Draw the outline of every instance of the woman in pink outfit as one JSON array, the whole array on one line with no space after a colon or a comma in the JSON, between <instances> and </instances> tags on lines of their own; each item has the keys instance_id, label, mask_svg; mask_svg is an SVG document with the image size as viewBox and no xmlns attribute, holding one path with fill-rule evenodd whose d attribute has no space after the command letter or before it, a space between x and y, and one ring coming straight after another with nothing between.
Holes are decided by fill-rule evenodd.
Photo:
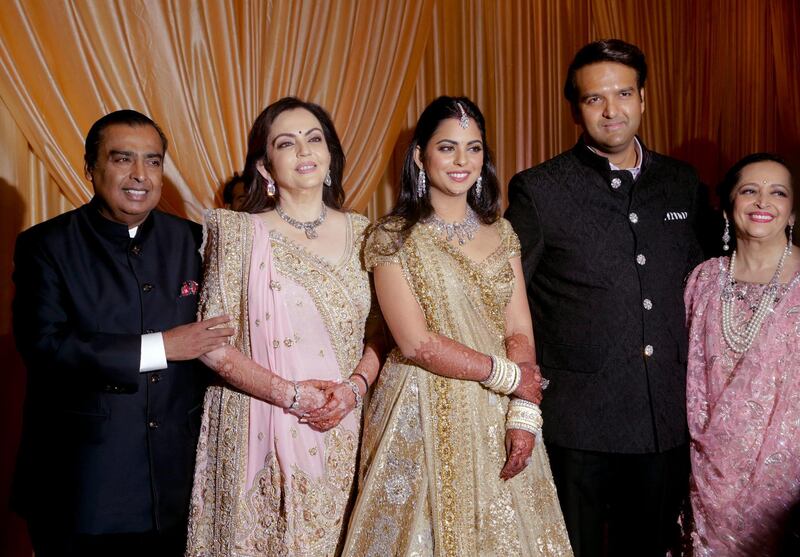
<instances>
[{"instance_id":1,"label":"woman in pink outfit","mask_svg":"<svg viewBox=\"0 0 800 557\"><path fill-rule=\"evenodd\" d=\"M199 312L201 316L230 315L236 331L231 344L207 354L203 359L225 382L207 390L191 504L187 556L210 557L249 556L333 556L338 550L351 497L360 431L361 400L378 373L380 349L366 332L372 301L369 277L361 259L361 247L368 220L343 208L342 176L345 158L330 117L320 106L288 97L269 105L256 120L251 129L244 175L248 195L240 212L215 210L206 215L204 260L205 272Z\"/></svg>"},{"instance_id":2,"label":"woman in pink outfit","mask_svg":"<svg viewBox=\"0 0 800 557\"><path fill-rule=\"evenodd\" d=\"M692 440L691 449L692 474L691 499L694 518L692 541L696 556L775 555L783 550L792 511L800 500L800 285L800 251L792 246L792 228L795 221L793 180L785 163L777 156L756 153L741 160L729 170L719 192L725 215L724 248L731 256L712 259L695 268L689 279L685 294L690 340L687 385L688 424Z\"/></svg>"}]
</instances>

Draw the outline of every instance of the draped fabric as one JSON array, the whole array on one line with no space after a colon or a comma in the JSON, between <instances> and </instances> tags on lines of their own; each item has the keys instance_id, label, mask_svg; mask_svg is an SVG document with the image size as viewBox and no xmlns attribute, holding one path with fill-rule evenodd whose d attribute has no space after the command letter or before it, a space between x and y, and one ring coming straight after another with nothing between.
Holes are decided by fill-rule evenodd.
<instances>
[{"instance_id":1,"label":"draped fabric","mask_svg":"<svg viewBox=\"0 0 800 557\"><path fill-rule=\"evenodd\" d=\"M211 386L205 396L191 504L187 556L263 557L283 555L318 557L334 555L343 531L354 478L360 426L360 409L347 414L336 427L326 432L315 431L282 409L223 386ZM362 356L365 325L371 304L369 277L361 262L360 248L368 222L363 216L349 213L345 253L335 265L316 256L279 233L269 231L261 219L242 213L220 210L209 212L206 223L205 269L199 307L199 316L232 315L237 326L234 347L262 366L291 381L318 378L334 382L348 377Z\"/></svg>"},{"instance_id":2,"label":"draped fabric","mask_svg":"<svg viewBox=\"0 0 800 557\"><path fill-rule=\"evenodd\" d=\"M566 557L572 554L542 438L537 439L528 467L507 482L498 476L506 458L504 428L509 398L486 390L480 384L436 375L408 361L396 347L389 355L373 389L365 414L360 460L359 488L343 551L345 557L411 556L418 557L471 556ZM505 311L513 293L514 275L509 260L520 255L520 243L509 222L500 218L494 226L501 244L482 261L474 261L439 235L431 224L418 224L403 238L399 220L387 219L368 236L363 255L368 269L381 265L398 265L422 311L429 329L482 353L505 356Z\"/></svg>"},{"instance_id":3,"label":"draped fabric","mask_svg":"<svg viewBox=\"0 0 800 557\"><path fill-rule=\"evenodd\" d=\"M348 157L344 183L349 205L376 218L393 204L401 156L418 115L426 103L440 94L467 94L484 110L502 185L515 173L572 146L578 134L561 91L568 62L581 44L612 35L636 43L646 52L651 67L642 135L649 147L694 163L704 181L713 185L732 161L754 150L769 150L796 157L800 147L800 5L794 0L643 1L639 0L309 0L3 0L0 18L0 347L10 363L11 387L3 398L9 425L0 442L9 448L16 446L23 372L10 339L11 257L15 235L22 229L86 202L92 192L83 175L83 139L90 125L103 113L128 106L153 116L170 139L162 208L198 220L202 209L218 203L220 183L243 164L248 127L262 108L283 95L294 94L320 103L331 112ZM0 460L0 499L6 493L15 451L9 449ZM0 547L14 547L20 535L5 528Z\"/></svg>"},{"instance_id":4,"label":"draped fabric","mask_svg":"<svg viewBox=\"0 0 800 557\"><path fill-rule=\"evenodd\" d=\"M800 273L779 288L772 309L764 319L751 347L741 355L730 349L723 334L721 293L729 283L729 257L707 260L696 268L688 279L685 295L687 322L690 328L687 379L687 413L691 444L692 479L690 493L694 525L691 536L695 557L712 557L730 555L778 555L794 510L800 503L800 363ZM734 329L744 331L768 285L737 282L732 297L730 315Z\"/></svg>"}]
</instances>

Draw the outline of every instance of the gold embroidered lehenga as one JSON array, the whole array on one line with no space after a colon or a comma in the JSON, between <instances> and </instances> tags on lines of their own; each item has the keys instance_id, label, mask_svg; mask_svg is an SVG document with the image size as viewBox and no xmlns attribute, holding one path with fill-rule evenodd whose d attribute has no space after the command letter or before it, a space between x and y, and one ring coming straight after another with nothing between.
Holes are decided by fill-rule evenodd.
<instances>
[{"instance_id":1,"label":"gold embroidered lehenga","mask_svg":"<svg viewBox=\"0 0 800 557\"><path fill-rule=\"evenodd\" d=\"M365 416L358 497L349 524L344 554L349 557L380 556L507 556L572 555L542 439L537 440L530 464L517 476L506 482L498 477L506 459L504 440L508 397L495 395L476 382L441 377L414 365L395 349L389 356L375 386ZM399 264L426 317L430 329L481 352L506 356L504 312L513 288L513 273L508 259L519 255L519 241L508 223L501 219L496 224L503 243L482 263L476 263L438 236L429 224L417 224L396 252L399 241L390 221L375 229L366 242L365 257L368 269L381 264Z\"/></svg>"},{"instance_id":2,"label":"gold embroidered lehenga","mask_svg":"<svg viewBox=\"0 0 800 557\"><path fill-rule=\"evenodd\" d=\"M346 512L351 501L360 424L360 412L354 410L329 432L317 432L286 411L225 386L211 386L206 393L191 504L187 556L334 556L341 541ZM348 214L348 248L341 262L334 266L273 231L256 216L217 209L207 214L204 282L199 311L202 318L225 314L232 315L236 331L233 341L235 347L261 365L290 380L317 379L335 380L348 377L363 354L365 324L371 303L369 279L359 255L367 220L359 215Z\"/></svg>"}]
</instances>

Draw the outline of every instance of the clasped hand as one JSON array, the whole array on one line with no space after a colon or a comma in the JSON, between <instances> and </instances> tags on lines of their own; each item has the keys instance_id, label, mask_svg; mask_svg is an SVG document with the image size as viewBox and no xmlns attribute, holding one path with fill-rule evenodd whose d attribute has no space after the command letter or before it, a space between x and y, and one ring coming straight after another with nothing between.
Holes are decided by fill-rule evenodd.
<instances>
[{"instance_id":1,"label":"clasped hand","mask_svg":"<svg viewBox=\"0 0 800 557\"><path fill-rule=\"evenodd\" d=\"M300 407L294 414L300 416L300 423L306 423L313 428L322 431L326 431L338 425L345 416L355 408L356 402L355 395L348 384L331 381L314 379L298 382L301 388ZM307 398L308 404L302 399Z\"/></svg>"}]
</instances>

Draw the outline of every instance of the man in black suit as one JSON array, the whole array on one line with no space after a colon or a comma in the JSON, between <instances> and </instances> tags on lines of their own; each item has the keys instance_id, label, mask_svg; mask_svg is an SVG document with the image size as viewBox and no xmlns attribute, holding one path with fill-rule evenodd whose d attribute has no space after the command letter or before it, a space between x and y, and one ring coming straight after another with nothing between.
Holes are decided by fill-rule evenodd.
<instances>
[{"instance_id":1,"label":"man in black suit","mask_svg":"<svg viewBox=\"0 0 800 557\"><path fill-rule=\"evenodd\" d=\"M550 385L543 399L544 435L561 504L575 553L580 557L600 555L663 555L674 537L680 501L687 490L688 463L685 400L685 368L687 345L682 294L685 277L702 258L694 229L698 200L698 179L689 166L649 150L636 135L644 109L647 67L641 50L618 39L593 42L580 50L570 66L564 90L577 123L583 128L582 137L572 149L515 176L509 186L509 207L506 214L521 239L524 272L534 323L538 362Z\"/></svg>"},{"instance_id":2,"label":"man in black suit","mask_svg":"<svg viewBox=\"0 0 800 557\"><path fill-rule=\"evenodd\" d=\"M96 193L90 203L20 233L15 250L14 333L28 370L24 423L12 504L27 520L37 557L76 555L182 555L201 408L209 372L193 359L225 343L232 329L211 327L225 323L225 317L194 323L201 270L200 256L201 228L196 224L155 210L161 194L166 138L153 121L136 111L124 110L105 115L92 126L86 138L85 173Z\"/></svg>"}]
</instances>

